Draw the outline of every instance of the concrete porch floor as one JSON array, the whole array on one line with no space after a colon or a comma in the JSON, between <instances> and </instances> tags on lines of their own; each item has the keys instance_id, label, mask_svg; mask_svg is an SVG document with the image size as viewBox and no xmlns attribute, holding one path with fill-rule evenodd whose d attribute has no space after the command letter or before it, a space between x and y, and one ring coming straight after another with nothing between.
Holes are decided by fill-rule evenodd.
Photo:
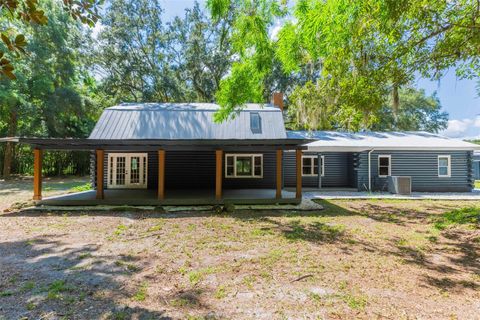
<instances>
[{"instance_id":1,"label":"concrete porch floor","mask_svg":"<svg viewBox=\"0 0 480 320\"><path fill-rule=\"evenodd\" d=\"M96 191L94 190L49 197L36 201L36 205L63 206L110 205L147 205L151 206L170 205L205 205L230 203L237 204L299 204L301 199L295 199L295 192L282 191L282 199L275 199L275 189L227 189L223 190L223 199L220 201L215 200L215 195L214 190L203 190L199 189L189 190L166 190L164 200L158 200L156 190L132 190L104 190L104 199L96 199Z\"/></svg>"}]
</instances>

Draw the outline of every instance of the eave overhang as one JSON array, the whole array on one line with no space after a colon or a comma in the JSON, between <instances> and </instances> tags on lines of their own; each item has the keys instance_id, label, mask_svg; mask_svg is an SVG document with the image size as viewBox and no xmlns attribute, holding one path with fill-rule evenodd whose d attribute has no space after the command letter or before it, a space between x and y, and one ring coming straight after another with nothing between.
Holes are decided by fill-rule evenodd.
<instances>
[{"instance_id":1,"label":"eave overhang","mask_svg":"<svg viewBox=\"0 0 480 320\"><path fill-rule=\"evenodd\" d=\"M160 149L171 150L201 150L230 149L237 148L244 149L253 147L266 150L279 149L288 150L299 149L306 150L304 145L313 141L309 139L228 139L223 140L197 139L180 140L136 139L109 140L65 138L39 138L11 137L9 138L0 138L0 142L11 142L27 144L35 148L47 150L82 150L87 151L99 149L110 150L156 150Z\"/></svg>"}]
</instances>

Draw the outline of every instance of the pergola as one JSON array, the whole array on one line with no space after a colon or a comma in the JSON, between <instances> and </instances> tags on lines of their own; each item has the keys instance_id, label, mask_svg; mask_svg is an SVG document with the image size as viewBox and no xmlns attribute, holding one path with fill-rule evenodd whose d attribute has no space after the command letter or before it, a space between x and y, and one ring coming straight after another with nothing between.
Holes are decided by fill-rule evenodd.
<instances>
[{"instance_id":1,"label":"pergola","mask_svg":"<svg viewBox=\"0 0 480 320\"><path fill-rule=\"evenodd\" d=\"M205 139L191 140L159 140L155 139L115 140L82 139L66 138L32 138L13 137L9 138L1 138L0 142L12 142L28 144L33 148L34 156L34 191L33 200L42 200L42 162L43 150L57 150L94 151L96 155L96 199L104 199L104 166L103 162L105 151L158 151L158 184L157 197L159 201L165 199L165 159L168 151L210 151L215 152L216 165L215 190L215 200L222 201L222 161L224 152L233 151L237 152L260 151L276 151L276 178L275 195L276 199L282 199L282 162L284 150L296 150L296 199L301 199L302 195L302 150L306 149L305 144L313 141L308 139L278 139L210 140Z\"/></svg>"}]
</instances>

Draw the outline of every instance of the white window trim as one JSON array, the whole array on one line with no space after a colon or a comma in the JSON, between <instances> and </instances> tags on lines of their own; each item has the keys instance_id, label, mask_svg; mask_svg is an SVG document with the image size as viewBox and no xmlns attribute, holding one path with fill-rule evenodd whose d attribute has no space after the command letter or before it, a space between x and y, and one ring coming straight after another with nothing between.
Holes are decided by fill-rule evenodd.
<instances>
[{"instance_id":1,"label":"white window trim","mask_svg":"<svg viewBox=\"0 0 480 320\"><path fill-rule=\"evenodd\" d=\"M438 177L445 178L450 178L451 176L451 155L438 155L437 160L437 171ZM441 175L440 172L440 158L447 158L448 160L447 173L448 171L447 175Z\"/></svg>"},{"instance_id":2,"label":"white window trim","mask_svg":"<svg viewBox=\"0 0 480 320\"><path fill-rule=\"evenodd\" d=\"M378 155L378 160L377 158L378 164L378 176L384 178L390 176L391 176L391 167L392 169L391 155ZM388 171L388 175L380 175L380 158L388 158L389 160Z\"/></svg>"},{"instance_id":3,"label":"white window trim","mask_svg":"<svg viewBox=\"0 0 480 320\"><path fill-rule=\"evenodd\" d=\"M302 155L302 176L306 177L317 176L318 176L318 174L314 174L313 165L314 162L313 161L314 159L318 159L318 155ZM306 158L311 158L312 160L311 174L304 174L303 171L303 159ZM323 156L320 156L322 164L320 170L321 168L320 174L321 172L321 177L324 177L325 173L325 169L324 171L325 165L325 156L321 155Z\"/></svg>"},{"instance_id":4,"label":"white window trim","mask_svg":"<svg viewBox=\"0 0 480 320\"><path fill-rule=\"evenodd\" d=\"M224 168L224 172L225 178L229 178L238 179L236 178L262 179L263 177L263 154L250 154L234 153L236 154L228 153L230 154L225 154L225 158L224 159L225 163ZM236 165L237 157L251 157L252 159L252 175L248 176L237 176L237 167ZM227 175L227 158L229 157L233 157L234 159L233 165L234 167L234 175ZM255 175L255 167L254 158L256 157L260 157L261 161L261 175Z\"/></svg>"}]
</instances>

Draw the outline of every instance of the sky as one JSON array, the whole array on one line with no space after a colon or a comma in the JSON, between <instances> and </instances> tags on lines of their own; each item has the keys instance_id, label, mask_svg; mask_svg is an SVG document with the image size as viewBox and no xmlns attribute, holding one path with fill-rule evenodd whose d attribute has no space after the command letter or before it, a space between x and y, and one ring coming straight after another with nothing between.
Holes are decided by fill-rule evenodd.
<instances>
[{"instance_id":1,"label":"sky","mask_svg":"<svg viewBox=\"0 0 480 320\"><path fill-rule=\"evenodd\" d=\"M432 81L420 78L415 81L415 87L425 89L427 94L437 93L444 111L450 114L448 128L440 133L453 138L466 138L470 139L475 138L480 138L480 99L476 89L477 81L471 80L460 80L456 78L454 70L448 70L443 78L438 81ZM177 15L182 16L185 9L193 6L195 0L161 0L165 13L165 19L169 20ZM204 6L206 0L197 1Z\"/></svg>"}]
</instances>

